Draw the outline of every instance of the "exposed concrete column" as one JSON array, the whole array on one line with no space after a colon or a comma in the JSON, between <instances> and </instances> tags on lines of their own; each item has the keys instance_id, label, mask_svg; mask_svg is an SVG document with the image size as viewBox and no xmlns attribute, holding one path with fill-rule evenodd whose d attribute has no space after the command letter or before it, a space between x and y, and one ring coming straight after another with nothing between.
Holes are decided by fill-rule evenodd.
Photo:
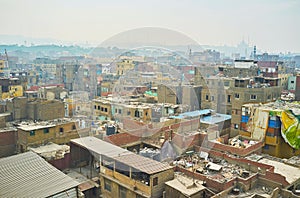
<instances>
[{"instance_id":1,"label":"exposed concrete column","mask_svg":"<svg viewBox=\"0 0 300 198\"><path fill-rule=\"evenodd\" d=\"M132 178L132 167L129 167L129 177Z\"/></svg>"}]
</instances>

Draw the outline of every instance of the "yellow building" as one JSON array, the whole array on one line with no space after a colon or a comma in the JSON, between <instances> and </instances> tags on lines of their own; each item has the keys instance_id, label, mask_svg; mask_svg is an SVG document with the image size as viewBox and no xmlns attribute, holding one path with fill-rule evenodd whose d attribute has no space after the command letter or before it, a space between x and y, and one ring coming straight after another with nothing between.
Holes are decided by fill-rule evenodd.
<instances>
[{"instance_id":1,"label":"yellow building","mask_svg":"<svg viewBox=\"0 0 300 198\"><path fill-rule=\"evenodd\" d=\"M17 97L23 96L23 87L19 79L17 78L2 78L0 79L1 93L1 98L4 99L12 98Z\"/></svg>"},{"instance_id":2,"label":"yellow building","mask_svg":"<svg viewBox=\"0 0 300 198\"><path fill-rule=\"evenodd\" d=\"M122 76L120 75L124 75L128 70L134 69L134 65L135 66L132 60L128 59L123 59L122 61L117 63L117 69L116 71L117 75Z\"/></svg>"},{"instance_id":3,"label":"yellow building","mask_svg":"<svg viewBox=\"0 0 300 198\"><path fill-rule=\"evenodd\" d=\"M114 120L119 118L128 117L145 122L148 122L152 120L152 110L153 104L141 103L137 101L133 101L119 102L113 101L113 98L109 97L107 98L102 98L94 99L93 102L93 114L95 118L95 119L104 120Z\"/></svg>"},{"instance_id":4,"label":"yellow building","mask_svg":"<svg viewBox=\"0 0 300 198\"><path fill-rule=\"evenodd\" d=\"M46 143L51 142L58 144L66 144L70 142L70 139L78 138L79 136L75 121L64 119L60 119L56 120L34 123L35 122L27 123L22 123L17 127L18 133L18 137L17 148L18 152L24 152L28 150L28 147L35 147L46 144Z\"/></svg>"},{"instance_id":5,"label":"yellow building","mask_svg":"<svg viewBox=\"0 0 300 198\"><path fill-rule=\"evenodd\" d=\"M9 91L7 92L3 92L2 95L2 99L6 99L10 98L19 97L23 96L23 89L22 85L11 85L13 86L9 86Z\"/></svg>"},{"instance_id":6,"label":"yellow building","mask_svg":"<svg viewBox=\"0 0 300 198\"><path fill-rule=\"evenodd\" d=\"M5 69L7 66L7 61L3 60L0 60L0 76L4 77L2 76L4 76Z\"/></svg>"}]
</instances>

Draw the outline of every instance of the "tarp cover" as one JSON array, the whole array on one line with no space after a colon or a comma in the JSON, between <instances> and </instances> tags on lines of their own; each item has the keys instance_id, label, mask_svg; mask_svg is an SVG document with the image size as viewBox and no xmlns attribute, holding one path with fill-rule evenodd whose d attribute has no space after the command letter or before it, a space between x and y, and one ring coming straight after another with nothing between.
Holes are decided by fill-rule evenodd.
<instances>
[{"instance_id":1,"label":"tarp cover","mask_svg":"<svg viewBox=\"0 0 300 198\"><path fill-rule=\"evenodd\" d=\"M296 149L300 149L300 117L299 115L295 115L291 110L285 110L281 112L272 112L273 114L276 113L276 115L280 117L282 125L281 126L281 134L285 141L292 147Z\"/></svg>"}]
</instances>

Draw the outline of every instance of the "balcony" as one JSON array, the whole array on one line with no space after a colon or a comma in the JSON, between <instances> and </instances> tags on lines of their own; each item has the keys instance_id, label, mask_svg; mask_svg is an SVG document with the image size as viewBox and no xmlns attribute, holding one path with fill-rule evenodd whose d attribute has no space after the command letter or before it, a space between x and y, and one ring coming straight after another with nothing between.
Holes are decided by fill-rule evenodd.
<instances>
[{"instance_id":1,"label":"balcony","mask_svg":"<svg viewBox=\"0 0 300 198\"><path fill-rule=\"evenodd\" d=\"M104 177L108 178L117 183L121 183L123 186L125 183L128 189L132 189L132 191L140 191L144 193L149 196L151 195L151 189L150 185L151 184L147 185L141 181L137 180L134 179L127 176L116 171L110 170L110 169L103 166L101 166L100 171L100 175L104 176Z\"/></svg>"}]
</instances>

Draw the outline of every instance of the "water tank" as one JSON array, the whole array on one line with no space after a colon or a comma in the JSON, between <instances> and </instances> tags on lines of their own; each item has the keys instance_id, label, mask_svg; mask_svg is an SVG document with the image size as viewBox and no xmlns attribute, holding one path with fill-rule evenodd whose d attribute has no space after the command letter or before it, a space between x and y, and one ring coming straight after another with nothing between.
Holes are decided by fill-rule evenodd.
<instances>
[{"instance_id":1,"label":"water tank","mask_svg":"<svg viewBox=\"0 0 300 198\"><path fill-rule=\"evenodd\" d=\"M114 125L110 126L106 126L106 134L107 136L115 134L115 130L116 132L115 127Z\"/></svg>"}]
</instances>

